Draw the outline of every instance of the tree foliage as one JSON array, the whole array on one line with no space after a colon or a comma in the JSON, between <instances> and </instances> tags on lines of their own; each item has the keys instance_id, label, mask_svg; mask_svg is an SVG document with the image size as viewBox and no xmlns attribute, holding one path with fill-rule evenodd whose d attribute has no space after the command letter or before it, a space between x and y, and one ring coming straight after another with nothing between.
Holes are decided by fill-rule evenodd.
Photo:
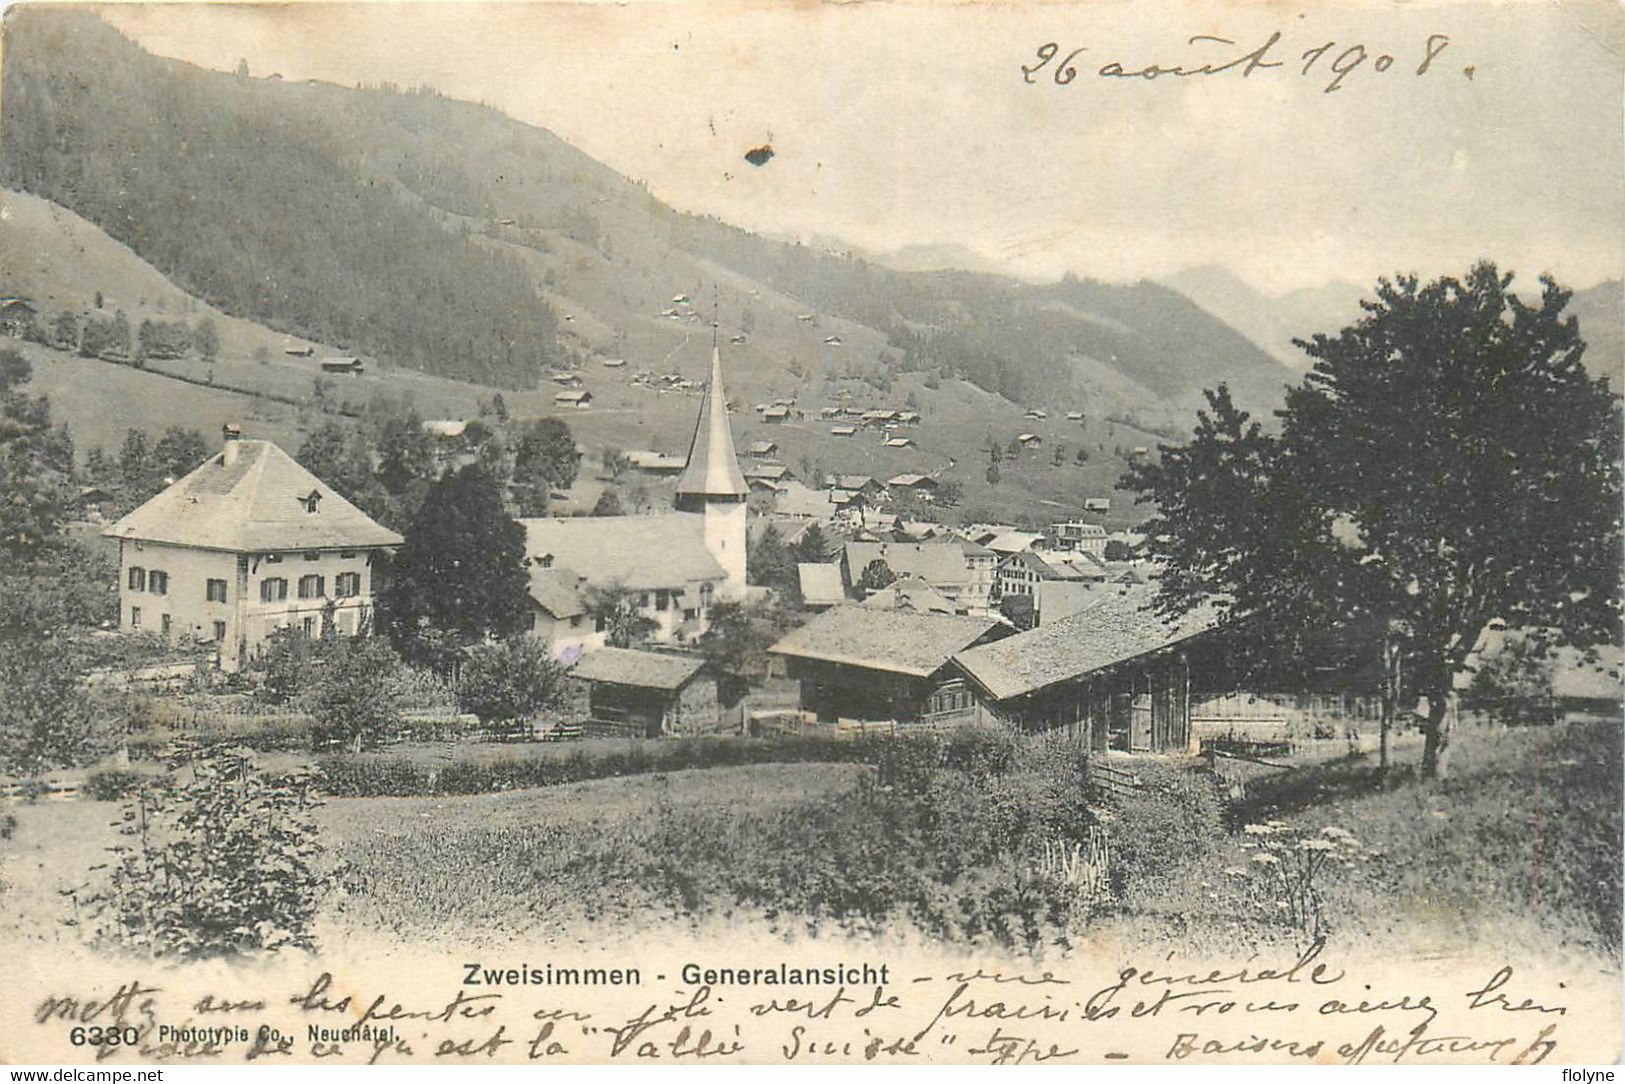
<instances>
[{"instance_id":1,"label":"tree foliage","mask_svg":"<svg viewBox=\"0 0 1625 1084\"><path fill-rule=\"evenodd\" d=\"M528 578L524 562L524 529L505 512L498 483L476 465L469 465L434 482L404 533L404 543L392 563L380 600L380 618L391 639L407 659L446 667L450 662L425 633L438 630L457 644L470 645L492 636L507 637L528 625Z\"/></svg>"},{"instance_id":2,"label":"tree foliage","mask_svg":"<svg viewBox=\"0 0 1625 1084\"><path fill-rule=\"evenodd\" d=\"M607 646L626 648L643 641L656 631L658 624L644 612L639 594L617 583L590 587L584 600L588 615L594 620L596 628L605 633Z\"/></svg>"},{"instance_id":3,"label":"tree foliage","mask_svg":"<svg viewBox=\"0 0 1625 1084\"><path fill-rule=\"evenodd\" d=\"M457 693L459 706L486 722L524 719L563 702L565 666L553 659L545 642L530 636L520 635L507 640L476 645L469 649L460 671Z\"/></svg>"},{"instance_id":4,"label":"tree foliage","mask_svg":"<svg viewBox=\"0 0 1625 1084\"><path fill-rule=\"evenodd\" d=\"M1512 277L1483 262L1462 278L1382 280L1358 324L1298 343L1316 362L1300 386L1289 390L1277 437L1233 407L1223 387L1211 394L1191 442L1133 466L1124 481L1159 510L1145 526L1150 551L1164 563L1159 596L1164 608L1178 612L1217 597L1232 624L1248 626L1254 643L1305 647L1317 631L1364 632L1367 643L1400 643L1412 691L1429 698L1423 773L1445 775L1450 735L1446 703L1488 624L1495 620L1582 648L1620 637L1621 413L1605 380L1591 380L1580 365L1584 347L1576 320L1563 314L1570 292L1544 278L1539 299L1527 303L1511 290Z\"/></svg>"}]
</instances>

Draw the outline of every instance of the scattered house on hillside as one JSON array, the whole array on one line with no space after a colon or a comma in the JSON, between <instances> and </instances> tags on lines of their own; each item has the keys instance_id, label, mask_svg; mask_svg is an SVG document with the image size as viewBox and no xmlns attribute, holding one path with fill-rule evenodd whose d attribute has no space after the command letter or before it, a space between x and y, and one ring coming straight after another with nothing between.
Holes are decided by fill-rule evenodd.
<instances>
[{"instance_id":1,"label":"scattered house on hillside","mask_svg":"<svg viewBox=\"0 0 1625 1084\"><path fill-rule=\"evenodd\" d=\"M354 357L336 357L322 359L319 364L321 369L327 373L338 374L361 375L364 371L364 365L360 358Z\"/></svg>"},{"instance_id":2,"label":"scattered house on hillside","mask_svg":"<svg viewBox=\"0 0 1625 1084\"><path fill-rule=\"evenodd\" d=\"M454 419L432 419L423 421L422 426L423 431L430 437L442 440L454 440L462 438L466 431L468 424L466 420Z\"/></svg>"},{"instance_id":3,"label":"scattered house on hillside","mask_svg":"<svg viewBox=\"0 0 1625 1084\"><path fill-rule=\"evenodd\" d=\"M1228 673L1221 639L1210 634L1217 624L1217 612L1205 606L1177 620L1165 620L1152 610L1152 585L1114 590L1093 605L1072 616L999 641L956 652L953 663L975 693L977 722L995 720L1027 730L1065 729L1095 751L1196 752L1197 739L1191 724L1191 704L1208 690L1225 686Z\"/></svg>"},{"instance_id":4,"label":"scattered house on hillside","mask_svg":"<svg viewBox=\"0 0 1625 1084\"><path fill-rule=\"evenodd\" d=\"M921 416L917 411L906 410L898 413L897 418L900 424L907 425L918 425L921 420Z\"/></svg>"},{"instance_id":5,"label":"scattered house on hillside","mask_svg":"<svg viewBox=\"0 0 1625 1084\"><path fill-rule=\"evenodd\" d=\"M638 450L624 453L630 467L642 473L657 475L672 475L679 474L687 464L684 457L651 450Z\"/></svg>"},{"instance_id":6,"label":"scattered house on hillside","mask_svg":"<svg viewBox=\"0 0 1625 1084\"><path fill-rule=\"evenodd\" d=\"M690 298L685 294L680 293L673 296L671 300L671 305L686 305L690 303Z\"/></svg>"},{"instance_id":7,"label":"scattered house on hillside","mask_svg":"<svg viewBox=\"0 0 1625 1084\"><path fill-rule=\"evenodd\" d=\"M106 490L98 487L87 487L80 490L74 501L74 508L78 516L89 522L102 523L105 513L114 506L115 500L114 496Z\"/></svg>"},{"instance_id":8,"label":"scattered house on hillside","mask_svg":"<svg viewBox=\"0 0 1625 1084\"><path fill-rule=\"evenodd\" d=\"M862 411L859 416L861 426L873 428L884 428L886 423L895 421L897 417L897 411L874 409Z\"/></svg>"},{"instance_id":9,"label":"scattered house on hillside","mask_svg":"<svg viewBox=\"0 0 1625 1084\"><path fill-rule=\"evenodd\" d=\"M777 442L766 439L759 439L751 442L746 447L745 454L750 457L757 458L765 458L774 455L778 450Z\"/></svg>"},{"instance_id":10,"label":"scattered house on hillside","mask_svg":"<svg viewBox=\"0 0 1625 1084\"><path fill-rule=\"evenodd\" d=\"M37 320L37 309L28 299L16 296L0 297L0 333L12 337L21 337Z\"/></svg>"},{"instance_id":11,"label":"scattered house on hillside","mask_svg":"<svg viewBox=\"0 0 1625 1084\"><path fill-rule=\"evenodd\" d=\"M884 496L884 487L875 479L867 475L839 474L834 476L831 486L837 493L854 494L868 501L877 500Z\"/></svg>"},{"instance_id":12,"label":"scattered house on hillside","mask_svg":"<svg viewBox=\"0 0 1625 1084\"><path fill-rule=\"evenodd\" d=\"M717 680L708 673L704 658L607 647L584 653L568 675L578 688L589 731L608 730L630 737L692 736L739 729L738 715L730 721L719 700Z\"/></svg>"},{"instance_id":13,"label":"scattered house on hillside","mask_svg":"<svg viewBox=\"0 0 1625 1084\"><path fill-rule=\"evenodd\" d=\"M790 412L788 407L780 405L772 405L767 407L761 412L763 420L770 424L782 424L788 421Z\"/></svg>"},{"instance_id":14,"label":"scattered house on hillside","mask_svg":"<svg viewBox=\"0 0 1625 1084\"><path fill-rule=\"evenodd\" d=\"M793 477L789 467L782 463L774 462L762 462L753 464L743 471L747 481L762 480L777 484L787 480Z\"/></svg>"},{"instance_id":15,"label":"scattered house on hillside","mask_svg":"<svg viewBox=\"0 0 1625 1084\"><path fill-rule=\"evenodd\" d=\"M1026 411L1024 416L1029 419L1041 420L1047 418L1046 412L1040 409L1033 408Z\"/></svg>"},{"instance_id":16,"label":"scattered house on hillside","mask_svg":"<svg viewBox=\"0 0 1625 1084\"><path fill-rule=\"evenodd\" d=\"M601 363L604 367L611 368L624 368L627 362L621 358L604 358Z\"/></svg>"},{"instance_id":17,"label":"scattered house on hillside","mask_svg":"<svg viewBox=\"0 0 1625 1084\"><path fill-rule=\"evenodd\" d=\"M848 437L853 436L856 432L856 428L849 425L837 425L831 427L830 432L831 436L844 437Z\"/></svg>"},{"instance_id":18,"label":"scattered house on hillside","mask_svg":"<svg viewBox=\"0 0 1625 1084\"><path fill-rule=\"evenodd\" d=\"M974 720L975 702L964 682L950 665L951 656L1004 635L1007 630L996 620L851 606L834 606L769 647L769 653L784 658L789 676L800 682L800 710L815 714L820 722L856 721L938 725L951 725Z\"/></svg>"},{"instance_id":19,"label":"scattered house on hillside","mask_svg":"<svg viewBox=\"0 0 1625 1084\"><path fill-rule=\"evenodd\" d=\"M1084 511L1091 513L1096 513L1105 514L1110 512L1111 508L1111 503L1110 498L1094 497L1092 498L1086 498L1084 502Z\"/></svg>"},{"instance_id":20,"label":"scattered house on hillside","mask_svg":"<svg viewBox=\"0 0 1625 1084\"><path fill-rule=\"evenodd\" d=\"M846 597L839 563L813 563L803 562L798 564L798 579L804 607L814 611L845 603Z\"/></svg>"},{"instance_id":21,"label":"scattered house on hillside","mask_svg":"<svg viewBox=\"0 0 1625 1084\"><path fill-rule=\"evenodd\" d=\"M312 357L315 352L314 346L308 345L303 346L285 347L284 354L288 356L307 358Z\"/></svg>"},{"instance_id":22,"label":"scattered house on hillside","mask_svg":"<svg viewBox=\"0 0 1625 1084\"><path fill-rule=\"evenodd\" d=\"M796 318L799 322L812 323L816 321L816 314L804 313L796 315Z\"/></svg>"},{"instance_id":23,"label":"scattered house on hillside","mask_svg":"<svg viewBox=\"0 0 1625 1084\"><path fill-rule=\"evenodd\" d=\"M566 387L578 387L582 385L583 379L579 373L571 370L554 370L550 375L550 379L554 384Z\"/></svg>"},{"instance_id":24,"label":"scattered house on hillside","mask_svg":"<svg viewBox=\"0 0 1625 1084\"><path fill-rule=\"evenodd\" d=\"M332 604L332 632L351 636L362 630L373 605L375 571L383 557L402 543L402 536L379 525L270 441L242 439L238 426L226 425L221 451L102 532L119 543L120 631L215 643L219 667L234 672L279 628L291 628L317 638L329 630L323 615Z\"/></svg>"},{"instance_id":25,"label":"scattered house on hillside","mask_svg":"<svg viewBox=\"0 0 1625 1084\"><path fill-rule=\"evenodd\" d=\"M834 346L839 346L843 345L843 341L839 335L832 335L825 338L824 343L825 345Z\"/></svg>"},{"instance_id":26,"label":"scattered house on hillside","mask_svg":"<svg viewBox=\"0 0 1625 1084\"><path fill-rule=\"evenodd\" d=\"M893 437L885 440L881 446L894 449L901 449L915 447L914 442L911 438L903 437Z\"/></svg>"},{"instance_id":27,"label":"scattered house on hillside","mask_svg":"<svg viewBox=\"0 0 1625 1084\"><path fill-rule=\"evenodd\" d=\"M730 344L735 345L743 345L748 341L745 333L737 333L730 337Z\"/></svg>"},{"instance_id":28,"label":"scattered house on hillside","mask_svg":"<svg viewBox=\"0 0 1625 1084\"><path fill-rule=\"evenodd\" d=\"M1039 435L1031 433L1023 433L1018 435L1016 439L1021 446L1028 448L1041 446L1043 443L1043 438Z\"/></svg>"},{"instance_id":29,"label":"scattered house on hillside","mask_svg":"<svg viewBox=\"0 0 1625 1084\"><path fill-rule=\"evenodd\" d=\"M1066 414L1066 419L1072 421L1080 421L1084 420L1084 414L1080 411L1068 411Z\"/></svg>"},{"instance_id":30,"label":"scattered house on hillside","mask_svg":"<svg viewBox=\"0 0 1625 1084\"><path fill-rule=\"evenodd\" d=\"M902 494L908 494L926 501L933 501L941 485L935 478L917 473L905 473L894 476L886 482L886 487L893 499Z\"/></svg>"},{"instance_id":31,"label":"scattered house on hillside","mask_svg":"<svg viewBox=\"0 0 1625 1084\"><path fill-rule=\"evenodd\" d=\"M1073 520L1051 524L1047 533L1048 546L1053 550L1089 553L1103 556L1108 538L1105 528L1095 523Z\"/></svg>"},{"instance_id":32,"label":"scattered house on hillside","mask_svg":"<svg viewBox=\"0 0 1625 1084\"><path fill-rule=\"evenodd\" d=\"M588 408L592 400L592 395L590 391L578 388L559 392L554 395L554 402L560 405L580 409Z\"/></svg>"}]
</instances>

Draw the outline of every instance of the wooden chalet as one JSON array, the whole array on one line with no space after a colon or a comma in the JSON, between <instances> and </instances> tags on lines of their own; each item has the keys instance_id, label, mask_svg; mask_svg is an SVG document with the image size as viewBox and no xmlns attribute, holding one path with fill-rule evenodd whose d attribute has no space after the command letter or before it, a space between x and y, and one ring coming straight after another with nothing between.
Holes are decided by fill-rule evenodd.
<instances>
[{"instance_id":1,"label":"wooden chalet","mask_svg":"<svg viewBox=\"0 0 1625 1084\"><path fill-rule=\"evenodd\" d=\"M970 689L951 663L953 655L1006 634L1008 629L995 619L837 605L823 612L773 645L768 653L785 659L788 675L800 682L800 708L823 722L862 721L953 726L973 722L976 704Z\"/></svg>"},{"instance_id":2,"label":"wooden chalet","mask_svg":"<svg viewBox=\"0 0 1625 1084\"><path fill-rule=\"evenodd\" d=\"M1063 728L1094 751L1195 752L1196 740L1191 724L1191 702L1223 683L1217 679L1225 672L1222 644L1212 634L1217 614L1206 606L1172 622L1151 611L1154 585L1129 585L1102 592L1100 600L1077 614L1017 635L955 653L954 666L975 693L977 722L999 722L1032 731Z\"/></svg>"}]
</instances>

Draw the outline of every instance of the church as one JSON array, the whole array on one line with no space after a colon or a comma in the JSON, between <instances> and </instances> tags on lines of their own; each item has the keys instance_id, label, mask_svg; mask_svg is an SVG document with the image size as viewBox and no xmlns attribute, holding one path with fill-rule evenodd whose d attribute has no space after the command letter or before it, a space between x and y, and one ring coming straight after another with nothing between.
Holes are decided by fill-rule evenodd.
<instances>
[{"instance_id":1,"label":"church","mask_svg":"<svg viewBox=\"0 0 1625 1084\"><path fill-rule=\"evenodd\" d=\"M690 643L707 630L711 606L717 602L744 602L747 592L747 486L737 458L722 380L720 354L714 346L709 384L703 399L685 465L679 477L673 511L655 515L524 519L534 634L550 641L555 655L568 661L604 645L611 631L603 619L590 613L593 592L616 588L627 592L637 612L654 624L647 638L656 643Z\"/></svg>"}]
</instances>

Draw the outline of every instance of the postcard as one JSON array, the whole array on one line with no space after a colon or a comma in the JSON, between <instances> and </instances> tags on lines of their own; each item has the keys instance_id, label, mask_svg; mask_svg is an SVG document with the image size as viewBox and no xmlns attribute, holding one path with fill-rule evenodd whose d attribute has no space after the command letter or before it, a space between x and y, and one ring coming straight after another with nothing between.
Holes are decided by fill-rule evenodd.
<instances>
[{"instance_id":1,"label":"postcard","mask_svg":"<svg viewBox=\"0 0 1625 1084\"><path fill-rule=\"evenodd\" d=\"M4 13L0 80L0 1059L11 1065L968 1064L1584 1065L1621 1056L1623 380L1621 10L1610 3L1049 2L345 3L15 3Z\"/></svg>"}]
</instances>

